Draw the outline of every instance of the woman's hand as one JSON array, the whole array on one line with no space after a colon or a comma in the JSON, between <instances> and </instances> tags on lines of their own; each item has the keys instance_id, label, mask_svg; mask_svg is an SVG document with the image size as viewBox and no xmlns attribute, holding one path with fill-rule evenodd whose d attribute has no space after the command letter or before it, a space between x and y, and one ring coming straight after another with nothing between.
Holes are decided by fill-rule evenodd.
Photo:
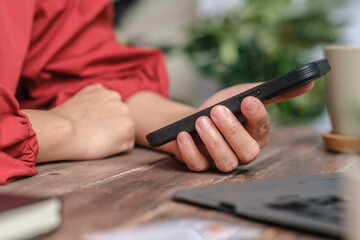
<instances>
[{"instance_id":1,"label":"woman's hand","mask_svg":"<svg viewBox=\"0 0 360 240\"><path fill-rule=\"evenodd\" d=\"M241 104L241 111L247 119L247 123L243 126L234 114L227 108L221 105L217 105L211 110L210 117L203 116L196 120L195 128L202 141L194 141L187 132L181 132L177 138L177 144L179 151L176 157L184 161L188 168L194 171L203 171L209 169L213 160L215 167L224 172L228 172L234 170L240 164L246 164L251 162L258 156L260 149L268 144L270 128L270 118L263 104L256 97L246 97Z\"/></svg>"},{"instance_id":2,"label":"woman's hand","mask_svg":"<svg viewBox=\"0 0 360 240\"><path fill-rule=\"evenodd\" d=\"M205 171L213 164L220 170L224 172L228 172L237 168L239 164L247 164L254 160L258 155L261 148L267 145L269 141L270 125L270 119L263 103L254 97L246 97L241 104L241 110L247 120L244 127L230 110L223 106L217 105L211 110L210 117L201 117L196 121L195 128L202 141L196 141L186 132L179 133L176 141L172 147L173 151L177 158L184 162L192 171ZM226 89L219 92L207 100L198 110L203 109L227 98L254 87L257 84L242 84ZM265 102L265 104L275 103L290 98L300 95L312 89L313 83L309 83L289 92Z\"/></svg>"},{"instance_id":3,"label":"woman's hand","mask_svg":"<svg viewBox=\"0 0 360 240\"><path fill-rule=\"evenodd\" d=\"M180 132L176 140L157 148L160 150L172 153L181 161L185 162L189 169L196 171L203 171L209 168L213 164L220 170L226 172L233 170L241 163L248 163L256 158L261 148L267 145L269 138L270 122L268 114L263 104L257 99L253 97L249 97L244 99L241 105L241 110L248 119L244 126L237 119L229 110L222 106L217 106L212 109L210 118L206 117L200 117L196 122L196 129L202 141L195 140L186 132ZM166 99L153 92L143 91L137 93L130 97L127 101L133 119L135 124L136 134L136 142L141 145L148 146L146 139L147 134L193 113L251 88L258 84L241 84L218 92L210 98L198 109ZM312 88L313 83L309 83L282 95L265 102L265 104L274 103L303 94Z\"/></svg>"},{"instance_id":4,"label":"woman's hand","mask_svg":"<svg viewBox=\"0 0 360 240\"><path fill-rule=\"evenodd\" d=\"M134 125L130 115L128 106L122 102L120 94L114 91L107 89L100 84L96 84L84 88L73 97L61 105L49 111L69 120L74 128L74 141L73 145L76 146L74 150L77 154L77 159L91 159L100 158L122 152L131 150L134 146L135 140L135 136Z\"/></svg>"},{"instance_id":5,"label":"woman's hand","mask_svg":"<svg viewBox=\"0 0 360 240\"><path fill-rule=\"evenodd\" d=\"M96 84L84 88L70 99L62 104L48 111L26 110L24 111L29 117L37 136L39 144L39 151L38 162L60 160L75 160L96 159L105 157L130 150L134 147L135 139L134 125L127 105L121 101L121 96L116 92L105 88L101 85Z\"/></svg>"}]
</instances>

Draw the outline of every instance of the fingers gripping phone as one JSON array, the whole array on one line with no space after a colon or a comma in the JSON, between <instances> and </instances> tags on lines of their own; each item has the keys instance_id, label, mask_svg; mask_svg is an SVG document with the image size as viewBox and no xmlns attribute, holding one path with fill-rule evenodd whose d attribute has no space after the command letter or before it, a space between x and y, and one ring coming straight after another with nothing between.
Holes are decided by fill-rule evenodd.
<instances>
[{"instance_id":1,"label":"fingers gripping phone","mask_svg":"<svg viewBox=\"0 0 360 240\"><path fill-rule=\"evenodd\" d=\"M279 76L264 83L232 97L211 106L173 123L151 133L146 136L148 142L151 147L157 147L167 143L176 139L178 134L183 131L187 131L191 135L196 135L195 123L198 118L202 116L206 116L210 117L210 112L213 107L217 105L222 105L228 108L238 117L243 118L242 122L246 121L241 112L240 105L243 99L248 96L252 96L257 97L260 101L264 101L284 93L314 80L326 74L331 68L326 58L317 61L309 63L285 74Z\"/></svg>"}]
</instances>

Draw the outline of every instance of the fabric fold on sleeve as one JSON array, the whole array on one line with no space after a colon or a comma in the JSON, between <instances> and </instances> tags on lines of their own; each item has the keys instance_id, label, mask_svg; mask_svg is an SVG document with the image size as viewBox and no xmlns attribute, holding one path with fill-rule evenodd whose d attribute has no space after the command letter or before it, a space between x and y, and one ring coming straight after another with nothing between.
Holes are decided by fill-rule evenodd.
<instances>
[{"instance_id":1,"label":"fabric fold on sleeve","mask_svg":"<svg viewBox=\"0 0 360 240\"><path fill-rule=\"evenodd\" d=\"M32 176L38 173L35 167L36 159L38 152L38 144L35 133L27 116L20 111L18 103L15 98L8 93L1 85L0 87L0 170L0 184L5 184L23 177Z\"/></svg>"},{"instance_id":2,"label":"fabric fold on sleeve","mask_svg":"<svg viewBox=\"0 0 360 240\"><path fill-rule=\"evenodd\" d=\"M110 0L99 0L90 2L77 0L69 0L65 1L44 1L38 6L31 43L23 69L18 96L21 108L48 108L61 104L87 85L94 84L100 84L121 94L124 101L136 92L144 90L155 92L167 98L168 94L168 78L164 58L162 52L156 49L130 47L122 45L117 41L114 33L112 4ZM57 21L52 21L55 17Z\"/></svg>"},{"instance_id":3,"label":"fabric fold on sleeve","mask_svg":"<svg viewBox=\"0 0 360 240\"><path fill-rule=\"evenodd\" d=\"M89 64L83 68L87 70L80 72L86 76L80 79L73 80L73 83L55 92L56 96L51 106L57 106L70 98L84 87L93 84L100 84L109 89L114 90L120 93L123 101L125 101L134 94L140 91L150 91L155 92L167 98L169 97L168 92L168 83L166 67L163 55L159 50L153 49L143 49L132 47L122 47L120 51L117 51L116 56L111 56L110 51L118 50L119 46L118 43L114 43L114 47L109 47L109 54L106 58L102 59L95 63L86 63ZM54 71L66 69L66 66L57 66L59 68ZM124 58L128 58L128 62L122 62ZM68 61L66 65L72 65ZM68 79L67 81L72 81Z\"/></svg>"}]
</instances>

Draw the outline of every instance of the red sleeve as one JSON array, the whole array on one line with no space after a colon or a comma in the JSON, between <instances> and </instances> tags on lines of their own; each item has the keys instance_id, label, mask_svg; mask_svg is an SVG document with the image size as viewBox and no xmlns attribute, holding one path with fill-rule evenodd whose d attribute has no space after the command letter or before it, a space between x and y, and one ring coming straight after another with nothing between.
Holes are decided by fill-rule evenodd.
<instances>
[{"instance_id":1,"label":"red sleeve","mask_svg":"<svg viewBox=\"0 0 360 240\"><path fill-rule=\"evenodd\" d=\"M27 116L19 111L19 107L16 99L7 92L0 85L0 184L5 184L25 176L31 176L37 174L37 171L35 167L35 162L38 151L38 145L35 134Z\"/></svg>"},{"instance_id":2,"label":"red sleeve","mask_svg":"<svg viewBox=\"0 0 360 240\"><path fill-rule=\"evenodd\" d=\"M87 85L95 83L100 83L106 87L117 91L122 95L123 101L138 91L145 90L154 91L168 98L168 80L163 55L159 50L128 47L119 44L115 37L113 27L113 12L111 0L99 0L95 1L79 0L56 1L50 0L39 0L36 14L31 43L22 74L21 90L18 95L22 97L20 103L22 107L31 108L47 107L57 105L63 102Z\"/></svg>"}]
</instances>

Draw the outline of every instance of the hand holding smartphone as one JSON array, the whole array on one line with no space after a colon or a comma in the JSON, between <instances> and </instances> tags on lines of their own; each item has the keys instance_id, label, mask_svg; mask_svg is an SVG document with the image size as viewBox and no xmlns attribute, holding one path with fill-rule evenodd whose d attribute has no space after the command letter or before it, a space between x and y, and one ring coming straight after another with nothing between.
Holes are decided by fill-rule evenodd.
<instances>
[{"instance_id":1,"label":"hand holding smartphone","mask_svg":"<svg viewBox=\"0 0 360 240\"><path fill-rule=\"evenodd\" d=\"M195 123L198 118L202 116L210 116L210 112L213 107L217 105L222 105L230 109L233 113L239 117L241 116L240 105L243 99L248 96L252 96L257 97L260 101L264 101L289 91L314 80L324 75L331 69L327 59L323 59L309 63L290 72L279 76L253 88L213 105L180 120L166 126L147 135L146 137L150 147L157 147L167 143L176 139L177 135L182 131L186 131L191 134L196 134ZM247 119L243 118L244 122Z\"/></svg>"}]
</instances>

